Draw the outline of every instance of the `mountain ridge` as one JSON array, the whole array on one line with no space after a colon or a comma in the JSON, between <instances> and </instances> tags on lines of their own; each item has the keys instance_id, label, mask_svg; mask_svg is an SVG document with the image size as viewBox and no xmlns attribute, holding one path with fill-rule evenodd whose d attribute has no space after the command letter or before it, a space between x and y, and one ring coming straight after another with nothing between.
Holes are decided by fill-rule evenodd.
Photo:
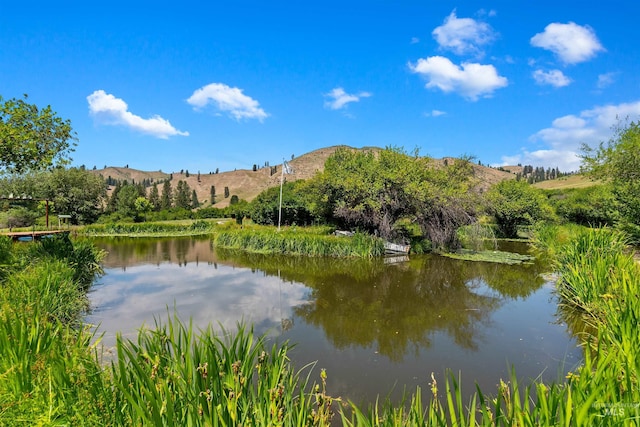
<instances>
[{"instance_id":1,"label":"mountain ridge","mask_svg":"<svg viewBox=\"0 0 640 427\"><path fill-rule=\"evenodd\" d=\"M239 199L250 201L266 189L280 184L281 174L281 163L275 166L276 172L272 173L273 166L265 166L255 169L243 169L214 173L204 173L184 171L167 173L160 171L144 171L133 168L111 166L101 169L97 169L90 171L102 176L105 180L109 178L120 181L133 181L137 183L147 180L152 183L159 182L172 178L172 186L173 190L179 180L185 181L192 190L196 190L197 197L202 206L209 206L211 186L215 186L216 200L214 207L222 208L229 205L230 197L224 198L224 188L228 187L230 196L237 195ZM315 150L293 158L287 162L295 172L287 176L287 180L309 179L317 173L323 171L326 160L340 147L356 149L345 145L336 145ZM515 179L515 173L509 172L506 167L501 170L472 163L475 177L479 180L478 188L485 190L494 184L506 179ZM443 165L446 161L453 161L454 157L446 157L433 160ZM375 147L366 147L356 150L381 150ZM108 190L109 195L113 189L111 185Z\"/></svg>"}]
</instances>

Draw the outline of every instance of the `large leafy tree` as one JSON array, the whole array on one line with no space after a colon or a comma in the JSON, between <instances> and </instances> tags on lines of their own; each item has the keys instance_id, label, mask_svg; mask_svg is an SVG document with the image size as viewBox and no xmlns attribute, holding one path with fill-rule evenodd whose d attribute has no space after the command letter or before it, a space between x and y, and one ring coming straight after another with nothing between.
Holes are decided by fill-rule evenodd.
<instances>
[{"instance_id":1,"label":"large leafy tree","mask_svg":"<svg viewBox=\"0 0 640 427\"><path fill-rule=\"evenodd\" d=\"M409 154L398 148L389 148L382 150L355 150L340 147L326 162L324 172L314 179L313 186L318 202L313 210L318 214L327 215L349 227L365 229L388 239L399 239L401 231L396 225L399 219L409 218L419 225L424 235L438 248L448 248L456 245L456 228L473 220L474 214L473 192L469 192L472 172L471 164L465 159L453 160L444 165L429 158L419 156L417 152Z\"/></svg>"},{"instance_id":2,"label":"large leafy tree","mask_svg":"<svg viewBox=\"0 0 640 427\"><path fill-rule=\"evenodd\" d=\"M106 198L106 184L102 177L82 169L76 168L55 168L54 170L38 176L38 180L40 187L39 195L53 202L54 213L71 215L71 221L75 224L83 224L95 222L100 214Z\"/></svg>"},{"instance_id":3,"label":"large leafy tree","mask_svg":"<svg viewBox=\"0 0 640 427\"><path fill-rule=\"evenodd\" d=\"M613 192L619 204L620 213L624 221L640 232L640 122L631 122L626 125L617 125L614 135L607 143L601 143L597 148L583 147L583 171L587 172L592 178L599 179L612 184Z\"/></svg>"},{"instance_id":4,"label":"large leafy tree","mask_svg":"<svg viewBox=\"0 0 640 427\"><path fill-rule=\"evenodd\" d=\"M24 99L13 98L5 101L0 95L0 170L7 172L20 174L25 172L46 169L54 165L64 165L70 160L68 156L75 145L75 134L72 129L70 121L59 118L50 106L40 109L35 105L27 102L28 98L25 94Z\"/></svg>"}]
</instances>

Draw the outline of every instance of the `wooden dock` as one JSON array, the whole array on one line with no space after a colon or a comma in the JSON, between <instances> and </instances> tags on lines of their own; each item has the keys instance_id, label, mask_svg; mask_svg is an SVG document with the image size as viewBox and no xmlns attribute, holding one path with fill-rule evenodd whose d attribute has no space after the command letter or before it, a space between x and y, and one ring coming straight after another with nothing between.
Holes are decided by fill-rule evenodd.
<instances>
[{"instance_id":1,"label":"wooden dock","mask_svg":"<svg viewBox=\"0 0 640 427\"><path fill-rule=\"evenodd\" d=\"M41 230L39 231L29 231L9 232L1 233L1 235L8 236L14 241L33 241L42 239L44 237L49 237L53 235L58 234L69 233L69 230Z\"/></svg>"}]
</instances>

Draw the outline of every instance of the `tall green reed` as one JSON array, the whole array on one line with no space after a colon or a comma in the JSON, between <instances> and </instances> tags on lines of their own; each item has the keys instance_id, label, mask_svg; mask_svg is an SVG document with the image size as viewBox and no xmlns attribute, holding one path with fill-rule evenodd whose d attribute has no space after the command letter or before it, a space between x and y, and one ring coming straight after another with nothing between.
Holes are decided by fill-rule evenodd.
<instances>
[{"instance_id":1,"label":"tall green reed","mask_svg":"<svg viewBox=\"0 0 640 427\"><path fill-rule=\"evenodd\" d=\"M241 249L249 252L309 256L344 257L372 257L384 254L383 240L361 233L357 233L351 237L341 237L330 235L314 234L302 229L284 230L280 232L271 227L254 227L243 229L230 229L217 232L214 237L214 246L230 249Z\"/></svg>"},{"instance_id":2,"label":"tall green reed","mask_svg":"<svg viewBox=\"0 0 640 427\"><path fill-rule=\"evenodd\" d=\"M12 272L0 285L0 425L97 425L102 417L98 414L107 408L106 402L96 398L105 387L103 375L92 346L93 335L78 323L80 314L87 306L86 296L81 285L74 280L75 271L63 261L47 256L36 260L30 252L29 263L16 261L21 268L12 265ZM19 253L18 258L27 256L29 249L21 245L19 250L11 249Z\"/></svg>"},{"instance_id":3,"label":"tall green reed","mask_svg":"<svg viewBox=\"0 0 640 427\"><path fill-rule=\"evenodd\" d=\"M185 324L175 315L164 323L157 321L151 330L141 330L136 342L117 337L117 360L111 364L111 373L116 389L113 425L216 426L259 425L328 425L331 415L326 409L326 403L333 400L315 388L308 377L302 376L303 371L294 372L287 357L288 344L268 346L266 336L255 337L253 330L239 324L236 333L231 334L223 330L221 335L209 327L195 334L191 323Z\"/></svg>"}]
</instances>

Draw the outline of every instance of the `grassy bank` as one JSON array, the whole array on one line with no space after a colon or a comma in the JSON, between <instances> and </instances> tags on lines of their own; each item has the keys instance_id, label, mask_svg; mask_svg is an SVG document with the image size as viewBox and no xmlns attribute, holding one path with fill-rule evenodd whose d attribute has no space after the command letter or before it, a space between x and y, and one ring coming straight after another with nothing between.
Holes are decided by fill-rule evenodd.
<instances>
[{"instance_id":1,"label":"grassy bank","mask_svg":"<svg viewBox=\"0 0 640 427\"><path fill-rule=\"evenodd\" d=\"M102 224L93 224L82 227L77 230L77 234L89 237L168 237L191 236L211 234L219 222L229 220L179 220L175 221L148 222L140 223L131 223L121 222Z\"/></svg>"},{"instance_id":2,"label":"grassy bank","mask_svg":"<svg viewBox=\"0 0 640 427\"><path fill-rule=\"evenodd\" d=\"M382 240L369 235L358 233L350 237L340 237L330 234L330 227L286 227L278 231L276 227L257 226L243 227L216 231L214 238L214 246L229 249L238 249L257 253L314 256L343 257L365 257L380 256L384 254L384 245Z\"/></svg>"},{"instance_id":3,"label":"grassy bank","mask_svg":"<svg viewBox=\"0 0 640 427\"><path fill-rule=\"evenodd\" d=\"M635 425L640 419L640 396L637 374L640 370L640 339L636 330L640 317L640 271L625 249L624 236L609 230L567 230L558 228L539 231L536 245L554 258L559 276L558 289L562 304L594 325L596 334L581 337L586 347L584 363L556 384L521 384L514 373L494 390L479 390L467 400L463 399L459 383L473 374L451 375L441 385L433 379L426 393L419 388L402 404L376 403L366 409L331 397L324 385L327 373L313 371L310 365L299 370L289 364L287 344L273 346L263 337L255 336L249 327L239 326L237 331L218 334L211 327L197 332L191 324L173 316L140 333L136 340L117 339L117 359L107 367L102 366L91 336L77 320L86 306L86 280L99 272L80 242L13 245L6 239L0 239L0 425L75 425L108 426L150 425L180 426L255 425L329 425L331 421L348 426L398 426L501 425L536 426ZM101 256L93 250L94 262Z\"/></svg>"}]
</instances>

